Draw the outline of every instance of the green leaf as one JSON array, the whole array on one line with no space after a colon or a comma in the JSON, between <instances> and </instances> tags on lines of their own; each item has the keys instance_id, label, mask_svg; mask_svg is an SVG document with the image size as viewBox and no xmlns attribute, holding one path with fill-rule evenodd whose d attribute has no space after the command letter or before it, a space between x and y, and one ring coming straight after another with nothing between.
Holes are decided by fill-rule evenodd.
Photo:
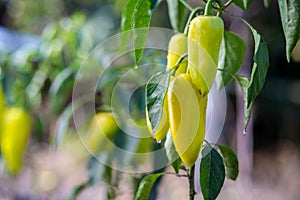
<instances>
[{"instance_id":1,"label":"green leaf","mask_svg":"<svg viewBox=\"0 0 300 200\"><path fill-rule=\"evenodd\" d=\"M252 0L233 0L233 3L240 8L244 10L247 10L252 2L254 1Z\"/></svg>"},{"instance_id":2,"label":"green leaf","mask_svg":"<svg viewBox=\"0 0 300 200\"><path fill-rule=\"evenodd\" d=\"M248 109L250 105L263 88L267 74L267 73L269 66L269 55L267 45L266 43L261 36L249 23L245 23L248 25L252 32L254 38L255 46L254 54L253 58L254 62L252 69L250 81L248 91L248 103L247 107Z\"/></svg>"},{"instance_id":3,"label":"green leaf","mask_svg":"<svg viewBox=\"0 0 300 200\"><path fill-rule=\"evenodd\" d=\"M152 11L160 4L161 0L150 0L151 4L150 9Z\"/></svg>"},{"instance_id":4,"label":"green leaf","mask_svg":"<svg viewBox=\"0 0 300 200\"><path fill-rule=\"evenodd\" d=\"M150 9L151 3L147 0L139 0L134 10L133 19L133 27L134 33L133 31L134 37L134 46L135 64L137 65L141 59L144 50L144 46L145 46L148 33L148 29L150 24L151 16Z\"/></svg>"},{"instance_id":5,"label":"green leaf","mask_svg":"<svg viewBox=\"0 0 300 200\"><path fill-rule=\"evenodd\" d=\"M238 83L242 91L244 102L244 134L246 134L246 130L248 123L249 122L252 108L252 102L249 103L248 100L248 95L249 83L250 85L248 78L246 77L241 76L227 72L223 70L221 70L222 72L227 74L233 77Z\"/></svg>"},{"instance_id":6,"label":"green leaf","mask_svg":"<svg viewBox=\"0 0 300 200\"><path fill-rule=\"evenodd\" d=\"M184 5L178 0L167 0L168 8L169 17L171 24L172 27L174 31L180 32L183 25L186 13L186 10Z\"/></svg>"},{"instance_id":7,"label":"green leaf","mask_svg":"<svg viewBox=\"0 0 300 200\"><path fill-rule=\"evenodd\" d=\"M139 185L139 187L136 194L135 200L147 200L149 196L151 189L154 183L157 179L158 178L164 174L162 173L157 173L159 174L154 174L146 176L143 178Z\"/></svg>"},{"instance_id":8,"label":"green leaf","mask_svg":"<svg viewBox=\"0 0 300 200\"><path fill-rule=\"evenodd\" d=\"M215 200L219 194L224 182L225 178L225 169L222 157L219 154L216 150L209 146L205 146L202 152L203 158L202 156L200 167L200 184L204 200Z\"/></svg>"},{"instance_id":9,"label":"green leaf","mask_svg":"<svg viewBox=\"0 0 300 200\"><path fill-rule=\"evenodd\" d=\"M219 64L218 68L234 74L239 71L243 62L246 47L244 42L240 37L233 33L225 30L224 34L224 38L221 44L220 52L219 57ZM218 73L217 80L218 88L220 89L224 86L225 86L231 81L232 77L222 71Z\"/></svg>"},{"instance_id":10,"label":"green leaf","mask_svg":"<svg viewBox=\"0 0 300 200\"><path fill-rule=\"evenodd\" d=\"M151 125L152 129L152 134L154 134L159 125L162 116L164 99L165 98L169 82L170 76L170 72L159 72L151 77L146 86L146 98L145 96L146 107Z\"/></svg>"},{"instance_id":11,"label":"green leaf","mask_svg":"<svg viewBox=\"0 0 300 200\"><path fill-rule=\"evenodd\" d=\"M77 196L85 189L89 186L90 186L90 182L89 181L85 181L87 182L84 182L78 185L73 188L71 193L69 197L68 196L68 200L76 200Z\"/></svg>"},{"instance_id":12,"label":"green leaf","mask_svg":"<svg viewBox=\"0 0 300 200\"><path fill-rule=\"evenodd\" d=\"M106 166L99 161L99 160L103 161L104 160L108 160L109 158L109 157L108 153L102 153L98 155L96 159L96 157L91 157L89 161L88 162L88 167L87 165L89 178L90 185L92 185L94 184L103 177L105 172Z\"/></svg>"},{"instance_id":13,"label":"green leaf","mask_svg":"<svg viewBox=\"0 0 300 200\"><path fill-rule=\"evenodd\" d=\"M298 0L278 0L278 1L283 29L286 41L286 56L289 63L290 61L291 54L296 44L300 37L300 1Z\"/></svg>"},{"instance_id":14,"label":"green leaf","mask_svg":"<svg viewBox=\"0 0 300 200\"><path fill-rule=\"evenodd\" d=\"M173 143L172 137L170 132L168 132L166 137L166 141L165 141L164 145L166 153L168 160L173 164L171 164L174 169L174 171L178 174L181 165L181 161Z\"/></svg>"},{"instance_id":15,"label":"green leaf","mask_svg":"<svg viewBox=\"0 0 300 200\"><path fill-rule=\"evenodd\" d=\"M225 166L225 174L227 178L234 180L236 180L238 176L239 172L239 166L237 157L233 150L230 147L226 146L217 145L223 158Z\"/></svg>"},{"instance_id":16,"label":"green leaf","mask_svg":"<svg viewBox=\"0 0 300 200\"><path fill-rule=\"evenodd\" d=\"M131 35L131 32L128 30L131 30L133 26L132 27L132 22L134 11L137 5L138 1L136 0L128 0L123 9L122 13L121 28L121 32L124 32L120 34L121 39L120 37L121 44L120 45L120 49L122 49L125 47L129 40Z\"/></svg>"},{"instance_id":17,"label":"green leaf","mask_svg":"<svg viewBox=\"0 0 300 200\"><path fill-rule=\"evenodd\" d=\"M271 0L264 0L264 4L265 8L268 8L271 2Z\"/></svg>"},{"instance_id":18,"label":"green leaf","mask_svg":"<svg viewBox=\"0 0 300 200\"><path fill-rule=\"evenodd\" d=\"M77 109L86 101L86 97L82 97L80 98L75 100L67 106L59 117L56 123L55 129L54 146L57 148L62 143L64 138L68 131L69 125L73 115L73 112Z\"/></svg>"},{"instance_id":19,"label":"green leaf","mask_svg":"<svg viewBox=\"0 0 300 200\"><path fill-rule=\"evenodd\" d=\"M246 134L246 130L248 123L250 119L252 108L252 102L249 103L248 100L248 95L249 81L247 77L239 76L234 76L234 77L239 84L240 88L241 88L244 100L244 134Z\"/></svg>"}]
</instances>

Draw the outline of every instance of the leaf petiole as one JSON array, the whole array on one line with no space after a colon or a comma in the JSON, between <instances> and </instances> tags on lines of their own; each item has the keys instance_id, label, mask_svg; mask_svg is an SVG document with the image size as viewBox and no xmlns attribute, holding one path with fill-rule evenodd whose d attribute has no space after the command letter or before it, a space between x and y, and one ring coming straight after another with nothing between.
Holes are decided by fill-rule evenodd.
<instances>
[{"instance_id":1,"label":"leaf petiole","mask_svg":"<svg viewBox=\"0 0 300 200\"><path fill-rule=\"evenodd\" d=\"M189 11L193 11L193 9L187 2L183 0L179 0Z\"/></svg>"}]
</instances>

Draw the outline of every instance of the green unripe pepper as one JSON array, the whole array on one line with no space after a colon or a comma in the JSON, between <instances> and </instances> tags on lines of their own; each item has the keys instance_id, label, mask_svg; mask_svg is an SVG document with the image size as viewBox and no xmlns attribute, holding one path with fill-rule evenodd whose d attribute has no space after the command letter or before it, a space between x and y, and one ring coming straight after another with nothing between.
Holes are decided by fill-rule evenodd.
<instances>
[{"instance_id":1,"label":"green unripe pepper","mask_svg":"<svg viewBox=\"0 0 300 200\"><path fill-rule=\"evenodd\" d=\"M23 159L24 152L26 148L29 139L31 128L30 117L27 112L20 108L13 107L11 108L7 108L3 119L3 126L1 138L1 148L3 157L7 166L9 170L12 174L17 174L21 170Z\"/></svg>"},{"instance_id":2,"label":"green unripe pepper","mask_svg":"<svg viewBox=\"0 0 300 200\"><path fill-rule=\"evenodd\" d=\"M195 84L200 91L202 95L207 95L215 79L216 74L218 65L218 59L221 41L222 41L224 29L224 25L222 19L216 16L202 16L195 17L191 22L189 27L188 38L188 69L190 72L193 83Z\"/></svg>"},{"instance_id":3,"label":"green unripe pepper","mask_svg":"<svg viewBox=\"0 0 300 200\"><path fill-rule=\"evenodd\" d=\"M102 151L106 151L110 150L114 147L111 143L111 142L114 138L114 137L119 130L119 128L112 114L113 113L104 112L100 112L95 115L92 119L87 133L87 146L90 152L94 154L100 153Z\"/></svg>"},{"instance_id":4,"label":"green unripe pepper","mask_svg":"<svg viewBox=\"0 0 300 200\"><path fill-rule=\"evenodd\" d=\"M187 39L186 35L182 34L183 33L178 33L171 37L170 41L169 41L167 61L167 69L171 69L174 68L180 57L188 52ZM187 66L187 59L184 59L181 63L177 70L177 74L184 73L186 72Z\"/></svg>"},{"instance_id":5,"label":"green unripe pepper","mask_svg":"<svg viewBox=\"0 0 300 200\"><path fill-rule=\"evenodd\" d=\"M197 159L205 137L206 114L207 100L207 96L201 96L199 91L193 83L189 74L181 74L176 77L171 81L168 92L169 121L170 125L170 130L175 148L180 157L184 164L190 167L194 165Z\"/></svg>"}]
</instances>

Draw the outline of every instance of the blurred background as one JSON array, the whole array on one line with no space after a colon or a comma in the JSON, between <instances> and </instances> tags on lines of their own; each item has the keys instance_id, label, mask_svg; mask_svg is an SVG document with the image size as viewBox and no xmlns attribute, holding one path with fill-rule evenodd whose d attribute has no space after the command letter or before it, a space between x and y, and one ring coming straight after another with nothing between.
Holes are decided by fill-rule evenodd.
<instances>
[{"instance_id":1,"label":"blurred background","mask_svg":"<svg viewBox=\"0 0 300 200\"><path fill-rule=\"evenodd\" d=\"M119 33L122 8L126 0L38 0L0 0L0 79L6 98L6 104L25 107L32 117L32 130L22 172L17 176L11 176L6 172L3 161L1 161L0 182L0 199L28 200L55 199L67 199L75 187L85 182L89 176L86 163L92 163L74 130L74 125L67 116L71 115L68 110L71 102L74 79L82 63L96 45L112 35ZM282 30L277 1L272 0L266 9L263 2L256 0L247 12L243 12L238 8L231 6L228 11L244 16L262 35L268 44L270 56L270 67L264 89L255 101L252 120L247 136L243 136L240 125L240 119L243 108L239 90L234 82L226 87L227 97L227 115L221 142L231 146L237 151L240 161L241 175L236 182L227 181L219 199L240 199L241 195L246 199L287 199L294 200L299 199L300 175L300 41L296 46L290 63L286 62L284 36ZM187 181L168 176L159 182L159 186L152 199L175 199L187 197L188 190ZM247 29L238 21L228 15L224 15L226 28L240 35L248 45L245 60L240 74L249 76L253 43L252 37ZM106 199L108 185L101 179L80 193L77 199ZM171 28L166 1L162 1L154 11L151 21L151 26L158 27ZM117 197L121 199L132 199L134 190L125 183L129 176L140 177L130 174L122 174ZM99 85L96 101L100 110L106 110L105 103L110 101L105 97L112 85ZM118 61L114 70L105 73L110 74L108 82L114 82L125 67L132 66L132 60ZM143 106L144 93L137 91L134 101ZM142 118L144 107L131 112L137 119ZM88 63L101 67L101 62L91 59ZM198 1L191 0L189 5L198 6ZM57 143L61 144L58 149L54 147ZM155 146L152 140L149 145ZM162 58L167 53L161 53ZM196 197L201 200L201 194ZM145 124L143 119L140 123Z\"/></svg>"}]
</instances>

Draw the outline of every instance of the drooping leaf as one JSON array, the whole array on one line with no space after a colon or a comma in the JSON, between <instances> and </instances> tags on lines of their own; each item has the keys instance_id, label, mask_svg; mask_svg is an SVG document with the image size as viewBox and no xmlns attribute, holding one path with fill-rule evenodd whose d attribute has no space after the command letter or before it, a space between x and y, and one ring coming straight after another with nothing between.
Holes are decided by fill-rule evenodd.
<instances>
[{"instance_id":1,"label":"drooping leaf","mask_svg":"<svg viewBox=\"0 0 300 200\"><path fill-rule=\"evenodd\" d=\"M243 62L246 47L244 42L240 37L233 33L228 31L224 31L224 38L221 44L219 58L219 64L218 68L234 74L239 71L240 68ZM229 75L221 71L218 72L217 80L218 88L220 89L224 86L226 86L231 80L233 78Z\"/></svg>"},{"instance_id":2,"label":"drooping leaf","mask_svg":"<svg viewBox=\"0 0 300 200\"><path fill-rule=\"evenodd\" d=\"M227 146L217 145L223 158L225 166L225 174L227 178L234 180L236 180L238 176L239 172L239 166L237 157L233 150L229 147Z\"/></svg>"},{"instance_id":3,"label":"drooping leaf","mask_svg":"<svg viewBox=\"0 0 300 200\"><path fill-rule=\"evenodd\" d=\"M224 70L219 70L228 75L229 75L237 81L242 91L244 102L244 134L246 134L246 130L248 123L250 119L252 107L252 102L249 103L248 100L248 91L250 82L249 81L247 77L241 76L234 74L231 73Z\"/></svg>"},{"instance_id":4,"label":"drooping leaf","mask_svg":"<svg viewBox=\"0 0 300 200\"><path fill-rule=\"evenodd\" d=\"M165 144L164 145L167 157L168 157L168 159L171 163L172 167L173 167L175 172L178 174L181 165L181 161L173 143L172 138L170 132L168 132L166 138Z\"/></svg>"},{"instance_id":5,"label":"drooping leaf","mask_svg":"<svg viewBox=\"0 0 300 200\"><path fill-rule=\"evenodd\" d=\"M124 7L122 12L121 29L120 42L121 40L120 49L123 49L129 41L131 34L130 30L132 30L132 23L134 11L137 5L138 1L136 0L128 0Z\"/></svg>"},{"instance_id":6,"label":"drooping leaf","mask_svg":"<svg viewBox=\"0 0 300 200\"><path fill-rule=\"evenodd\" d=\"M146 101L145 99L146 104L146 108L148 112L148 116L151 124L152 130L152 134L154 134L159 125L162 116L164 99L166 95L167 90L170 77L170 72L159 72L151 77L146 86Z\"/></svg>"},{"instance_id":7,"label":"drooping leaf","mask_svg":"<svg viewBox=\"0 0 300 200\"><path fill-rule=\"evenodd\" d=\"M184 5L178 0L167 0L168 8L169 17L173 30L180 32L183 25L186 13L186 10Z\"/></svg>"},{"instance_id":8,"label":"drooping leaf","mask_svg":"<svg viewBox=\"0 0 300 200\"><path fill-rule=\"evenodd\" d=\"M244 135L246 132L247 126L249 122L251 114L252 108L252 102L249 103L248 100L248 95L249 81L247 77L239 76L238 77L237 75L233 77L238 81L240 87L242 91L244 102Z\"/></svg>"},{"instance_id":9,"label":"drooping leaf","mask_svg":"<svg viewBox=\"0 0 300 200\"><path fill-rule=\"evenodd\" d=\"M263 38L261 36L250 24L246 22L247 26L248 25L252 32L254 38L255 46L253 59L254 63L252 69L249 86L248 91L248 103L247 107L248 109L250 105L263 88L267 74L267 73L269 66L269 55L267 45Z\"/></svg>"},{"instance_id":10,"label":"drooping leaf","mask_svg":"<svg viewBox=\"0 0 300 200\"><path fill-rule=\"evenodd\" d=\"M135 64L137 65L141 59L144 50L144 46L145 46L148 34L149 24L150 26L151 14L150 9L151 3L147 0L139 0L134 10L133 19L133 24L134 44L134 48Z\"/></svg>"},{"instance_id":11,"label":"drooping leaf","mask_svg":"<svg viewBox=\"0 0 300 200\"><path fill-rule=\"evenodd\" d=\"M136 194L135 200L147 200L149 196L151 189L154 183L157 179L158 178L163 175L163 173L160 173L156 174L152 174L144 177L140 183Z\"/></svg>"},{"instance_id":12,"label":"drooping leaf","mask_svg":"<svg viewBox=\"0 0 300 200\"><path fill-rule=\"evenodd\" d=\"M286 41L286 56L289 63L290 61L291 54L297 42L300 38L300 1L298 0L278 0L278 2L281 18L282 25Z\"/></svg>"},{"instance_id":13,"label":"drooping leaf","mask_svg":"<svg viewBox=\"0 0 300 200\"><path fill-rule=\"evenodd\" d=\"M247 10L252 2L254 1L252 0L233 0L233 3L240 8L244 10Z\"/></svg>"},{"instance_id":14,"label":"drooping leaf","mask_svg":"<svg viewBox=\"0 0 300 200\"><path fill-rule=\"evenodd\" d=\"M225 169L222 157L219 154L215 149L210 147L211 146L205 146L202 152L203 158L202 156L200 167L200 184L204 200L215 200L219 194L224 182L225 178Z\"/></svg>"}]
</instances>

